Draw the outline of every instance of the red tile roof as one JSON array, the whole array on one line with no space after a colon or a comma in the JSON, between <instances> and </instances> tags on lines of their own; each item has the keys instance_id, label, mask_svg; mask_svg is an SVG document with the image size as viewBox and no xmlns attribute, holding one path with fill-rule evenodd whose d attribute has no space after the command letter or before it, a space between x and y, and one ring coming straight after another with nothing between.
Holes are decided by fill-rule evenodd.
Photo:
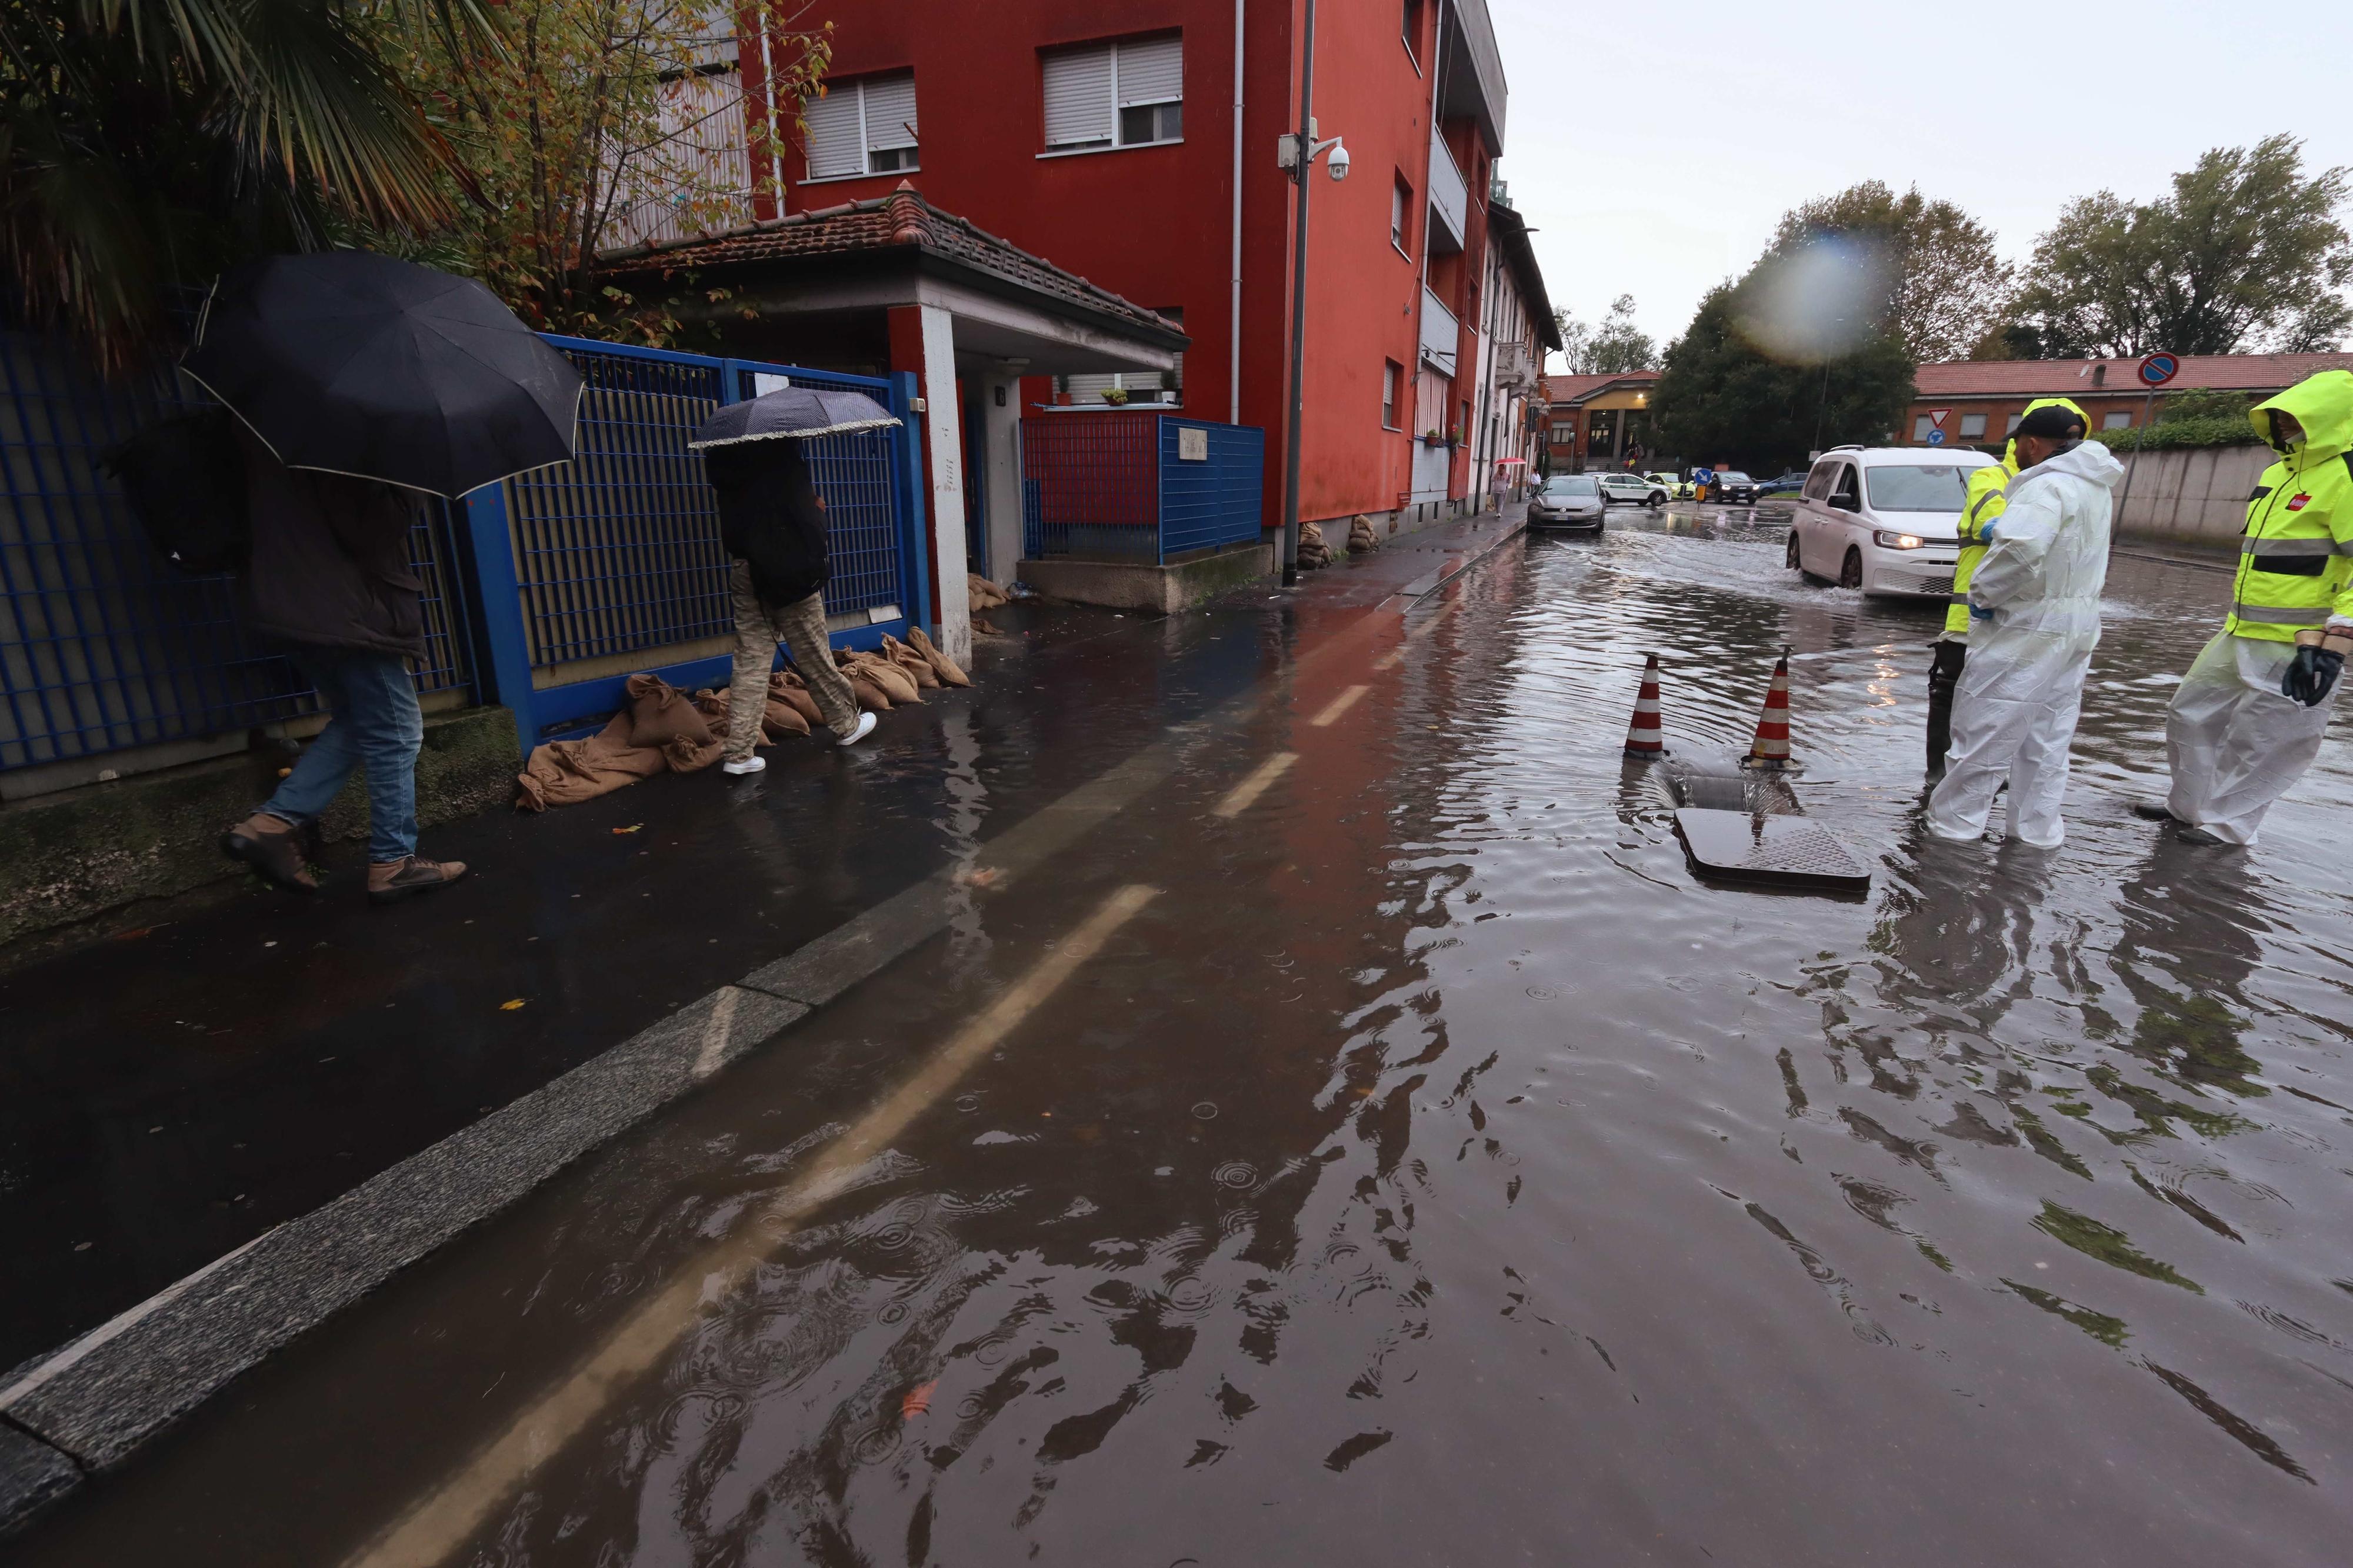
<instances>
[{"instance_id":1,"label":"red tile roof","mask_svg":"<svg viewBox=\"0 0 2353 1568\"><path fill-rule=\"evenodd\" d=\"M1969 397L2139 394L2146 390L2137 378L2137 359L1951 362L1919 365L1915 373L1915 399ZM2162 392L2199 389L2274 392L2286 388L2322 370L2353 367L2353 353L2255 354L2183 357L2179 374ZM2102 385L2094 386L2094 367L2106 367Z\"/></svg>"},{"instance_id":2,"label":"red tile roof","mask_svg":"<svg viewBox=\"0 0 2353 1568\"><path fill-rule=\"evenodd\" d=\"M1579 404L1609 388L1621 384L1641 386L1654 385L1662 373L1653 370L1619 374L1548 374L1546 379L1550 402L1555 405Z\"/></svg>"},{"instance_id":3,"label":"red tile roof","mask_svg":"<svg viewBox=\"0 0 2353 1568\"><path fill-rule=\"evenodd\" d=\"M1175 348L1189 342L1173 322L930 204L904 180L891 195L757 222L717 234L607 252L600 260L606 269L617 272L686 269L912 247L985 271L1029 289L1116 320Z\"/></svg>"}]
</instances>

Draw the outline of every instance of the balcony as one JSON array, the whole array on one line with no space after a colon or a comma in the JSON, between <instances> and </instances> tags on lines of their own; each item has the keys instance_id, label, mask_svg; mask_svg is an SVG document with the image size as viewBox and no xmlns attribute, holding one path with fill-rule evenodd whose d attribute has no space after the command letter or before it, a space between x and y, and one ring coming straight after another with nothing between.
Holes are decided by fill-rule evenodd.
<instances>
[{"instance_id":1,"label":"balcony","mask_svg":"<svg viewBox=\"0 0 2353 1568\"><path fill-rule=\"evenodd\" d=\"M1431 218L1429 232L1429 245L1432 255L1451 254L1464 250L1467 241L1467 185L1448 148L1434 130L1430 141L1427 184Z\"/></svg>"},{"instance_id":2,"label":"balcony","mask_svg":"<svg viewBox=\"0 0 2353 1568\"><path fill-rule=\"evenodd\" d=\"M1536 378L1534 356L1528 344L1515 342L1504 342L1494 344L1493 365L1494 384L1500 388L1519 389L1531 385Z\"/></svg>"},{"instance_id":3,"label":"balcony","mask_svg":"<svg viewBox=\"0 0 2353 1568\"><path fill-rule=\"evenodd\" d=\"M1460 327L1457 320L1434 293L1425 287L1423 292L1419 342L1420 357L1423 363L1445 376L1452 377L1456 371Z\"/></svg>"}]
</instances>

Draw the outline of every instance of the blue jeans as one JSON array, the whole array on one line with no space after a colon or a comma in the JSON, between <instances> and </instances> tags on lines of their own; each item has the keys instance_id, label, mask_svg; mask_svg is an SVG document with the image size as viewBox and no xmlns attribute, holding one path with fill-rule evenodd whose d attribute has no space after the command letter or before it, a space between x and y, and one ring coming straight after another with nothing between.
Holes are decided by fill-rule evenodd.
<instances>
[{"instance_id":1,"label":"blue jeans","mask_svg":"<svg viewBox=\"0 0 2353 1568\"><path fill-rule=\"evenodd\" d=\"M346 648L301 645L291 656L331 711L330 721L260 810L300 827L322 815L356 767L364 770L371 808L370 860L378 863L396 862L414 855L417 840L415 765L423 735L422 714L406 660L397 655Z\"/></svg>"}]
</instances>

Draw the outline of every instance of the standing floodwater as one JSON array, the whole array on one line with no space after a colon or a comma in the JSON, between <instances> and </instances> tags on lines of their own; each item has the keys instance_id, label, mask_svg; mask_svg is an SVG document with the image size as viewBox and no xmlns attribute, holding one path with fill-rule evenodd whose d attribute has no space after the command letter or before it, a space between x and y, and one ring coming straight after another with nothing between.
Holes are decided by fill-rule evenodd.
<instances>
[{"instance_id":1,"label":"standing floodwater","mask_svg":"<svg viewBox=\"0 0 2353 1568\"><path fill-rule=\"evenodd\" d=\"M941 716L966 786L943 828L963 865L949 930L254 1377L171 1443L24 1544L26 1562L632 1563L2335 1563L2353 1534L2353 752L2337 737L2245 852L2179 845L2128 810L2162 792L2164 703L2219 615L2229 578L2196 566L2119 559L2086 699L2063 849L1938 842L1920 824L1925 676L1939 613L1799 582L1773 521L1709 513L1509 547L1438 595L1325 623L1259 598L1166 626L1106 617L1039 689L1011 675ZM1662 774L1620 752L1644 654L1660 653L1668 746L1741 750L1786 643L1801 808L1875 872L1865 899L1710 889L1687 873ZM1180 733L1152 791L1033 863L991 783L1036 744L1033 707L1098 683L1144 705L1264 650L1257 683Z\"/></svg>"}]
</instances>

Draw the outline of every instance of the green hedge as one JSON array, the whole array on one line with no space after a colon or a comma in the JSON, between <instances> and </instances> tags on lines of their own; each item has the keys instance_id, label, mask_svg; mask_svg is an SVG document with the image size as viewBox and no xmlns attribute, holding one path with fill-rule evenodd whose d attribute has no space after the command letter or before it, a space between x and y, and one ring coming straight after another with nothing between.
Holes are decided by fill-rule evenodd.
<instances>
[{"instance_id":1,"label":"green hedge","mask_svg":"<svg viewBox=\"0 0 2353 1568\"><path fill-rule=\"evenodd\" d=\"M2243 415L2233 418L2198 417L2163 418L2150 427L2094 431L2093 437L2116 451L2255 446L2261 444Z\"/></svg>"}]
</instances>

